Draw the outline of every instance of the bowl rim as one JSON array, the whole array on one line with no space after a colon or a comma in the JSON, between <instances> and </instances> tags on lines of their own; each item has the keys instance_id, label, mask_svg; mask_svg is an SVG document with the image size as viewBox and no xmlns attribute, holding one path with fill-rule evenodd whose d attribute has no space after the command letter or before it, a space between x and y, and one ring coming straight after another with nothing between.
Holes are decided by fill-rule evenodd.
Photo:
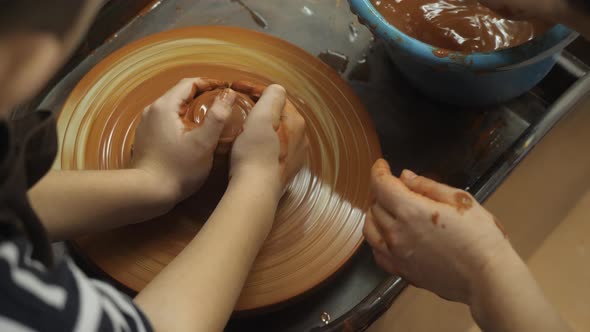
<instances>
[{"instance_id":1,"label":"bowl rim","mask_svg":"<svg viewBox=\"0 0 590 332\"><path fill-rule=\"evenodd\" d=\"M506 70L533 62L537 62L539 58L543 59L554 54L558 50L562 49L578 37L578 33L563 25L558 24L543 34L523 44L511 48L488 52L476 52L468 54L433 46L407 35L388 22L374 6L370 0L349 0L352 11L359 17L359 21L368 27L371 31L395 46L401 48L411 55L413 59L421 61L436 67L448 68L455 67L467 67L471 70L478 71L489 71ZM444 55L435 54L442 51Z\"/></svg>"}]
</instances>

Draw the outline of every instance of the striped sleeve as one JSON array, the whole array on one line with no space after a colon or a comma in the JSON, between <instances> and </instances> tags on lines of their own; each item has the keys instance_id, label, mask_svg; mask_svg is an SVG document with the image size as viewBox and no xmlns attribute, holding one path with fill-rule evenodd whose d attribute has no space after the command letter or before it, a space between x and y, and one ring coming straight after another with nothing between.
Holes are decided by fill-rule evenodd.
<instances>
[{"instance_id":1,"label":"striped sleeve","mask_svg":"<svg viewBox=\"0 0 590 332\"><path fill-rule=\"evenodd\" d=\"M71 331L90 332L94 331L149 332L153 330L145 316L126 295L122 294L106 283L88 278L68 257L50 269L31 259L31 246L23 237L19 239L0 242L0 331Z\"/></svg>"}]
</instances>

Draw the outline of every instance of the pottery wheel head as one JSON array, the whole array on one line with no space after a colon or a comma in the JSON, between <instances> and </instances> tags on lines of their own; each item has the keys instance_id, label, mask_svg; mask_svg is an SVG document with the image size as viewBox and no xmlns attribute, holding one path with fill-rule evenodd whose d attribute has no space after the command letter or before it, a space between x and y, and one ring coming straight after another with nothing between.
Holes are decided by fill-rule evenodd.
<instances>
[{"instance_id":1,"label":"pottery wheel head","mask_svg":"<svg viewBox=\"0 0 590 332\"><path fill-rule=\"evenodd\" d=\"M362 228L366 210L371 204L369 189L371 164L381 156L380 145L371 119L354 93L338 74L315 57L284 41L268 35L239 28L202 26L171 30L146 37L128 45L108 56L89 72L72 91L61 112L58 122L60 154L54 166L59 169L121 169L129 166L135 131L143 110L181 80L188 77L209 77L232 84L221 84L222 90L201 93L185 103L191 109L183 116L192 127L205 121L215 96L228 87L240 93L239 101L234 105L231 124L224 130L223 139L232 139L241 132L244 121L266 86L276 83L285 87L288 95L286 110L297 110L306 121L306 135L309 140L309 150L304 167L292 180L278 206L274 225L255 262L236 305L238 311L257 310L290 300L314 288L335 274L352 256L363 242ZM218 176L210 176L208 182L192 197L181 203L169 213L154 220L75 240L75 251L119 283L134 291L140 291L192 240L215 208L225 189Z\"/></svg>"}]
</instances>

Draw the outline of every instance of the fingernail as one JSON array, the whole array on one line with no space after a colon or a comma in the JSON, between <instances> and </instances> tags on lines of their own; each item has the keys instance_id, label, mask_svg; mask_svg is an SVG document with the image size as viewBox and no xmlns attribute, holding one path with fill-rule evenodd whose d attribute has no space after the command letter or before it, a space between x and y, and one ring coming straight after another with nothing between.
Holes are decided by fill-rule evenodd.
<instances>
[{"instance_id":1,"label":"fingernail","mask_svg":"<svg viewBox=\"0 0 590 332\"><path fill-rule=\"evenodd\" d=\"M225 103L230 105L233 104L236 98L237 94L231 89L227 88L228 89L224 89L220 95L219 94L218 99Z\"/></svg>"},{"instance_id":2,"label":"fingernail","mask_svg":"<svg viewBox=\"0 0 590 332\"><path fill-rule=\"evenodd\" d=\"M410 170L404 169L401 175L401 177L407 180L412 180L416 178L418 176L415 173Z\"/></svg>"}]
</instances>

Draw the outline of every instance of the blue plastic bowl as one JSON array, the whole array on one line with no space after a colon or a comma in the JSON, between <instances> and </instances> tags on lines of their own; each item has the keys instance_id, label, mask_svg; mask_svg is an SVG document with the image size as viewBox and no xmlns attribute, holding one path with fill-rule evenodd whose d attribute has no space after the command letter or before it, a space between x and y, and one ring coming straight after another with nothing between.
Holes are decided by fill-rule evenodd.
<instances>
[{"instance_id":1,"label":"blue plastic bowl","mask_svg":"<svg viewBox=\"0 0 590 332\"><path fill-rule=\"evenodd\" d=\"M436 55L440 49L408 36L386 21L372 4L370 0L349 0L352 10L367 27L387 44L387 51L400 70L419 90L437 100L452 104L464 106L485 106L504 102L521 95L528 91L541 81L553 67L560 52L577 37L577 33L561 25L557 25L542 35L526 43L516 47L487 53L473 53L468 55L458 52L449 51L445 56Z\"/></svg>"}]
</instances>

